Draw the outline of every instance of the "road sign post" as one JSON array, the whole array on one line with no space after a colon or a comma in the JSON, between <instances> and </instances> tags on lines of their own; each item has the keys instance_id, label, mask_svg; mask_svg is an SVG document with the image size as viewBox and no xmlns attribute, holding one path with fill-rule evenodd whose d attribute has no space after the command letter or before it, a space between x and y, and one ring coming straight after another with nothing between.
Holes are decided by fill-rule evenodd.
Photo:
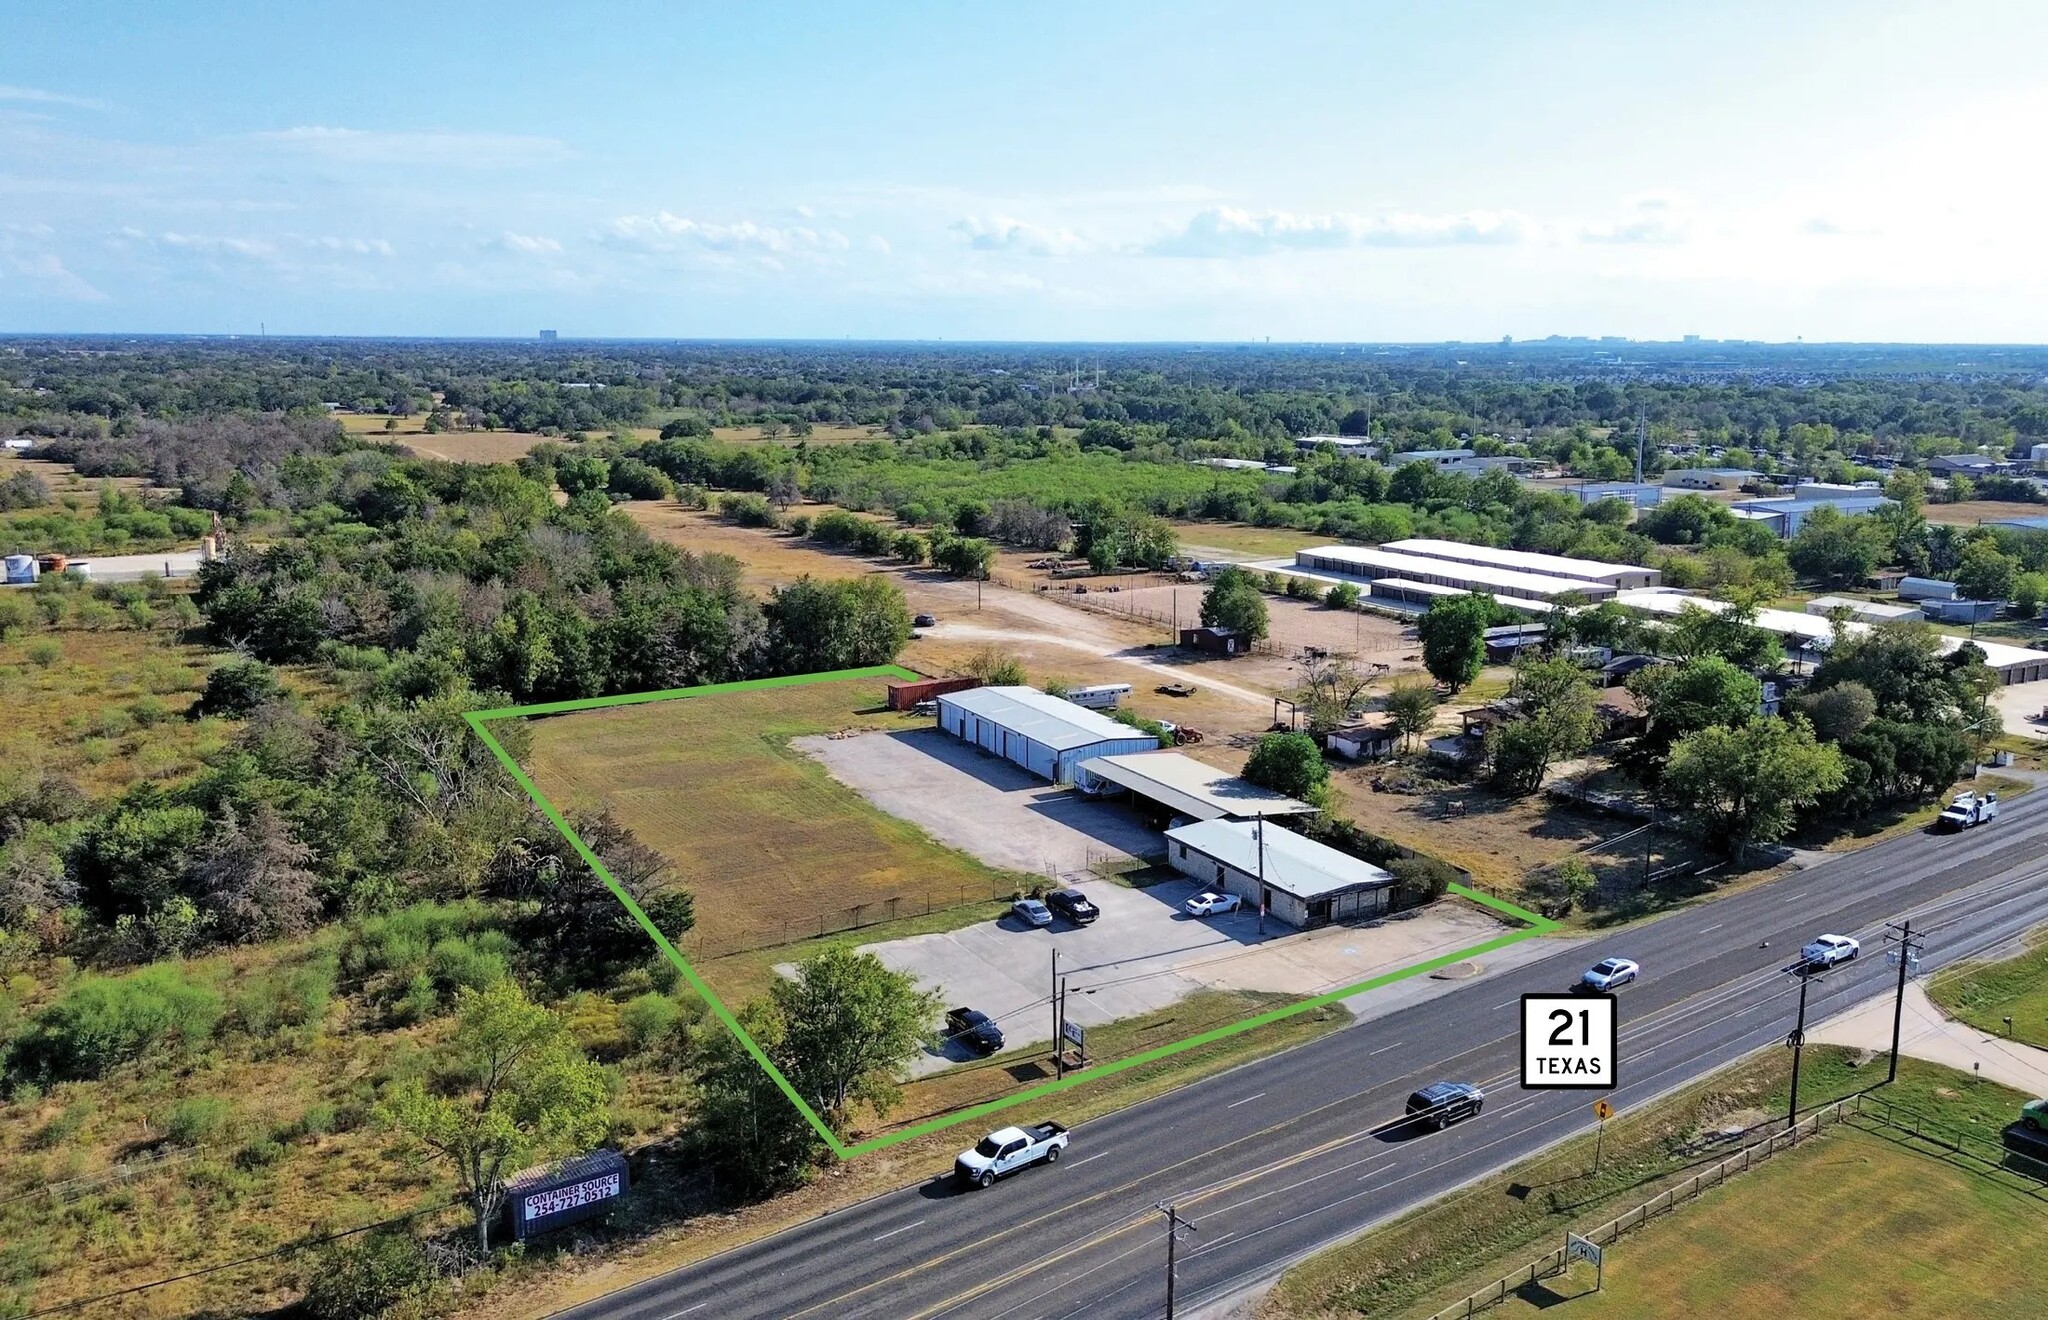
<instances>
[{"instance_id":1,"label":"road sign post","mask_svg":"<svg viewBox=\"0 0 2048 1320\"><path fill-rule=\"evenodd\" d=\"M1614 1110L1610 1102L1603 1098L1595 1103L1593 1111L1598 1121L1596 1129L1596 1148L1591 1173L1597 1175L1599 1169L1604 1142L1604 1129L1606 1121L1613 1116Z\"/></svg>"},{"instance_id":2,"label":"road sign post","mask_svg":"<svg viewBox=\"0 0 2048 1320\"><path fill-rule=\"evenodd\" d=\"M1582 1089L1611 1090L1618 1084L1618 1023L1615 997L1610 994L1562 994L1536 993L1522 995L1522 1088L1540 1090Z\"/></svg>"}]
</instances>

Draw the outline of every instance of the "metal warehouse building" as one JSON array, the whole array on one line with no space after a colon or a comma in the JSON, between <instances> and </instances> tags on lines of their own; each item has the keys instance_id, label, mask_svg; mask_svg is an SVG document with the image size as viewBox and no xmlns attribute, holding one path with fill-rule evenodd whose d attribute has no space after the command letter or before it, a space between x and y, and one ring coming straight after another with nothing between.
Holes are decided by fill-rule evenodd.
<instances>
[{"instance_id":1,"label":"metal warehouse building","mask_svg":"<svg viewBox=\"0 0 2048 1320\"><path fill-rule=\"evenodd\" d=\"M1183 816L1195 821L1223 818L1243 819L1313 813L1317 808L1175 752L1156 751L1142 754L1099 757L1079 766L1074 780L1082 792L1106 794L1120 789L1154 804L1165 813Z\"/></svg>"},{"instance_id":2,"label":"metal warehouse building","mask_svg":"<svg viewBox=\"0 0 2048 1320\"><path fill-rule=\"evenodd\" d=\"M1436 584L1416 582L1400 578L1376 578L1369 583L1369 595L1376 600L1426 607L1436 599L1448 596L1453 597L1468 594L1465 590ZM1552 608L1547 602L1494 594L1491 598L1504 607L1531 614L1545 614Z\"/></svg>"},{"instance_id":3,"label":"metal warehouse building","mask_svg":"<svg viewBox=\"0 0 2048 1320\"><path fill-rule=\"evenodd\" d=\"M1277 826L1215 818L1167 831L1170 865L1204 885L1239 896L1248 906L1263 903L1268 914L1299 928L1313 928L1333 921L1372 917L1388 911L1395 879L1386 870Z\"/></svg>"},{"instance_id":4,"label":"metal warehouse building","mask_svg":"<svg viewBox=\"0 0 2048 1320\"><path fill-rule=\"evenodd\" d=\"M1549 602L1573 594L1593 603L1613 598L1618 588L1599 582L1492 567L1461 564L1412 554L1337 545L1301 549L1294 557L1298 568L1363 579L1392 578L1483 593Z\"/></svg>"},{"instance_id":5,"label":"metal warehouse building","mask_svg":"<svg viewBox=\"0 0 2048 1320\"><path fill-rule=\"evenodd\" d=\"M1494 567L1524 572L1603 583L1616 588L1627 589L1657 586L1661 580L1661 572L1653 568L1425 538L1411 538L1384 543L1383 550L1462 564Z\"/></svg>"},{"instance_id":6,"label":"metal warehouse building","mask_svg":"<svg viewBox=\"0 0 2048 1320\"><path fill-rule=\"evenodd\" d=\"M1021 685L981 688L937 696L939 727L1058 784L1070 783L1079 763L1097 757L1159 750L1156 738L1060 698Z\"/></svg>"}]
</instances>

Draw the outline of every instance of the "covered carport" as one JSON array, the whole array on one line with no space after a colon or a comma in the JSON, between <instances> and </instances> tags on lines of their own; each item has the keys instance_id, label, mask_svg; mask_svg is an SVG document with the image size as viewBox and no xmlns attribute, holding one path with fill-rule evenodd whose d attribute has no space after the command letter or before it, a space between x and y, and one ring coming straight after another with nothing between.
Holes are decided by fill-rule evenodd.
<instances>
[{"instance_id":1,"label":"covered carport","mask_svg":"<svg viewBox=\"0 0 2048 1320\"><path fill-rule=\"evenodd\" d=\"M1163 824L1177 817L1189 821L1288 816L1314 813L1315 807L1179 753L1163 751L1093 757L1077 766L1074 783L1080 791L1098 797L1126 791L1147 814Z\"/></svg>"}]
</instances>

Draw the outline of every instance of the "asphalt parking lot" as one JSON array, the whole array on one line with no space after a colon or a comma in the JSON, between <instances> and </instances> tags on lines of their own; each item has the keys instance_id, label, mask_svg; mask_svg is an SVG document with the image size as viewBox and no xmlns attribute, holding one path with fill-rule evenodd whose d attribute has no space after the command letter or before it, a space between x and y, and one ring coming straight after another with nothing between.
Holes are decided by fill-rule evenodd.
<instances>
[{"instance_id":1,"label":"asphalt parking lot","mask_svg":"<svg viewBox=\"0 0 2048 1320\"><path fill-rule=\"evenodd\" d=\"M1005 1053L1025 1053L1052 1040L1053 952L1069 985L1068 1015L1085 1028L1153 1012L1205 988L1321 993L1484 942L1505 928L1473 907L1454 901L1374 924L1296 932L1270 919L1262 936L1256 910L1200 919L1185 916L1179 906L1202 888L1193 881L1173 880L1139 890L1104 881L1081 886L1103 913L1091 926L1079 927L1059 917L1049 928L1034 928L1013 915L956 930L866 946L884 962L940 991L948 1007L973 1007L994 1016L1007 1038ZM911 1068L912 1075L924 1075L970 1057L956 1047L943 1054L927 1054Z\"/></svg>"},{"instance_id":2,"label":"asphalt parking lot","mask_svg":"<svg viewBox=\"0 0 2048 1320\"><path fill-rule=\"evenodd\" d=\"M1088 799L935 728L837 738L813 736L795 739L792 745L822 762L833 776L890 814L919 825L933 837L998 868L1038 875L1079 873L1095 863L1164 854L1164 839L1124 806Z\"/></svg>"}]
</instances>

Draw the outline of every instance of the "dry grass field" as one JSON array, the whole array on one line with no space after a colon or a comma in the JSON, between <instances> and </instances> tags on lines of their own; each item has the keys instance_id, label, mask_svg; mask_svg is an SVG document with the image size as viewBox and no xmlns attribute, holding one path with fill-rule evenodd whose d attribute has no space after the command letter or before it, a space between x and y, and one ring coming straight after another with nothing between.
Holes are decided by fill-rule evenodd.
<instances>
[{"instance_id":1,"label":"dry grass field","mask_svg":"<svg viewBox=\"0 0 2048 1320\"><path fill-rule=\"evenodd\" d=\"M881 710L881 680L848 680L682 699L535 720L531 769L538 787L568 813L608 806L645 842L669 858L696 900L697 925L683 947L694 958L798 938L849 924L848 909L862 905L864 921L887 915L894 899L898 916L1008 891L1012 880L877 809L787 744L794 735L921 724L925 721Z\"/></svg>"},{"instance_id":2,"label":"dry grass field","mask_svg":"<svg viewBox=\"0 0 2048 1320\"><path fill-rule=\"evenodd\" d=\"M2006 501L1965 501L1954 503L1929 503L1923 509L1929 523L1970 526L1994 519L2048 517L2048 505Z\"/></svg>"},{"instance_id":3,"label":"dry grass field","mask_svg":"<svg viewBox=\"0 0 2048 1320\"><path fill-rule=\"evenodd\" d=\"M1206 558L1209 551L1222 552L1223 557L1284 558L1305 547L1330 544L1333 538L1287 528L1267 528L1235 523L1200 522L1177 522L1173 525L1184 552L1199 558Z\"/></svg>"},{"instance_id":4,"label":"dry grass field","mask_svg":"<svg viewBox=\"0 0 2048 1320\"><path fill-rule=\"evenodd\" d=\"M71 465L44 458L26 457L11 451L0 451L0 481L20 472L32 474L45 482L51 493L51 499L43 508L62 508L67 500L77 502L82 509L91 510L102 486L110 484L115 488L130 493L140 493L150 488L146 480L136 477L89 478L81 475Z\"/></svg>"},{"instance_id":5,"label":"dry grass field","mask_svg":"<svg viewBox=\"0 0 2048 1320\"><path fill-rule=\"evenodd\" d=\"M0 697L12 712L5 731L0 733L0 774L32 780L49 773L68 775L94 797L117 793L137 780L166 781L185 777L225 743L226 727L217 720L187 720L184 715L204 683L208 657L200 648L178 645L152 633L69 629L0 645Z\"/></svg>"},{"instance_id":6,"label":"dry grass field","mask_svg":"<svg viewBox=\"0 0 2048 1320\"><path fill-rule=\"evenodd\" d=\"M370 440L400 445L424 458L473 463L500 463L517 461L536 445L549 440L560 442L562 438L514 431L445 431L436 435L425 432L426 413L399 418L396 429L386 430L386 415L345 413L335 415L345 431Z\"/></svg>"}]
</instances>

